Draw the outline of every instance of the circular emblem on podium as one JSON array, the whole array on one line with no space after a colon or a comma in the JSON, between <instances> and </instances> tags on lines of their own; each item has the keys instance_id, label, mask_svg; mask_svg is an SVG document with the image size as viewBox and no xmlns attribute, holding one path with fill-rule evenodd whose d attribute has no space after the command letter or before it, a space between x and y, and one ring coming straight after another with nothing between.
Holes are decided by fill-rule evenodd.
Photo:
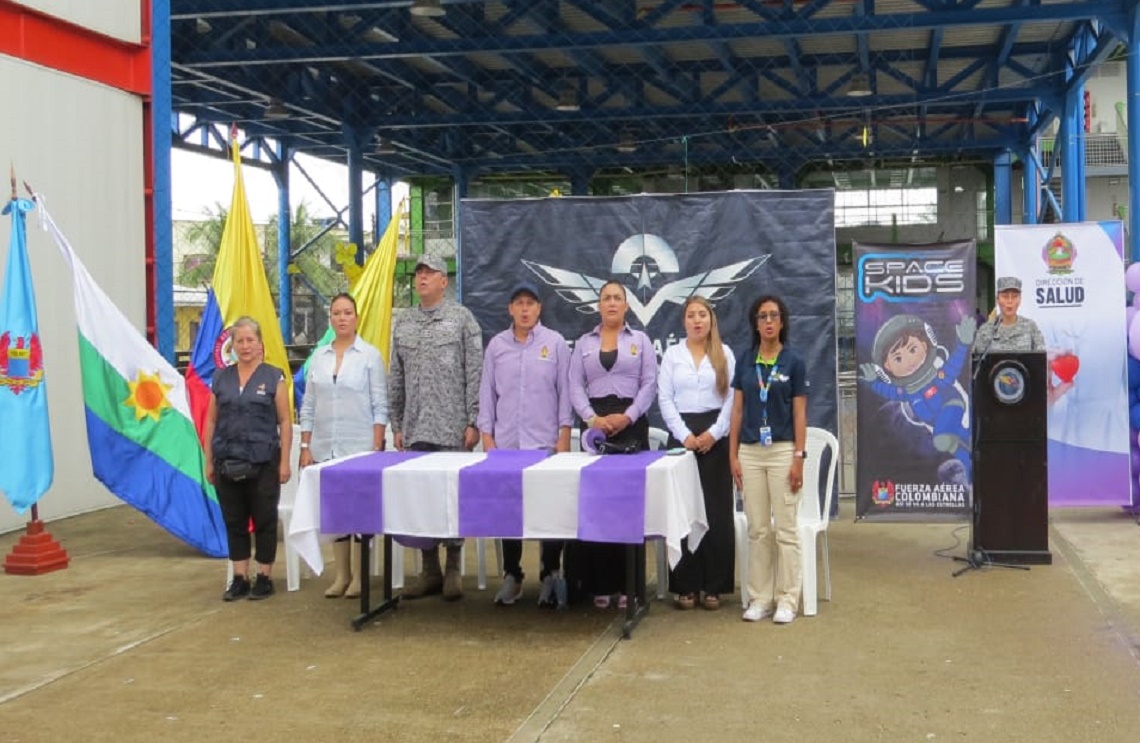
<instances>
[{"instance_id":1,"label":"circular emblem on podium","mask_svg":"<svg viewBox=\"0 0 1140 743\"><path fill-rule=\"evenodd\" d=\"M997 364L991 373L990 378L992 391L998 402L1007 405L1014 405L1022 401L1026 395L1028 374L1023 365L1018 362L1008 361Z\"/></svg>"}]
</instances>

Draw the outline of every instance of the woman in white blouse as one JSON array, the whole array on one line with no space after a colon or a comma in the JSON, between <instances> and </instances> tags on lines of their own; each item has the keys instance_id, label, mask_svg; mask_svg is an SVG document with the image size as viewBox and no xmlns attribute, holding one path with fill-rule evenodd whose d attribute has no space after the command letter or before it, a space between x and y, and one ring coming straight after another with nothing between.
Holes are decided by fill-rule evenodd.
<instances>
[{"instance_id":1,"label":"woman in white blouse","mask_svg":"<svg viewBox=\"0 0 1140 743\"><path fill-rule=\"evenodd\" d=\"M357 335L358 315L355 301L350 295L342 293L333 298L330 308L330 322L335 334L332 341L314 351L306 376L306 385L300 413L301 443L299 466L303 468L313 463L362 452L383 450L388 414L386 375L383 360L378 350ZM325 593L326 597L358 598L363 571L359 563L359 540L344 536L334 542L335 580Z\"/></svg>"},{"instance_id":2,"label":"woman in white blouse","mask_svg":"<svg viewBox=\"0 0 1140 743\"><path fill-rule=\"evenodd\" d=\"M686 540L682 543L683 557L670 574L670 590L676 594L676 607L691 610L702 593L702 605L711 611L720 608L720 594L732 594L734 585L734 505L733 484L729 463L727 440L733 399L730 386L735 367L735 359L731 350L721 342L715 313L706 298L695 296L688 299L684 307L685 342L671 347L664 353L658 376L658 400L663 419L670 432L670 447L682 446L696 454L706 508L709 530L695 552L690 552Z\"/></svg>"}]
</instances>

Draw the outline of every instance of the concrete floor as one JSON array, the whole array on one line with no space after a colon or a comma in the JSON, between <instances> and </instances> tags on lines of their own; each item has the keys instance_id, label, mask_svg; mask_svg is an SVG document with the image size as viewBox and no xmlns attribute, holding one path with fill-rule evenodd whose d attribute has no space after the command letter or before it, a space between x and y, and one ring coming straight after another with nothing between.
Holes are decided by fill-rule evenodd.
<instances>
[{"instance_id":1,"label":"concrete floor","mask_svg":"<svg viewBox=\"0 0 1140 743\"><path fill-rule=\"evenodd\" d=\"M309 741L675 741L1140 741L1140 529L1131 517L1115 509L1053 512L1053 566L1023 571L988 569L950 578L957 565L934 553L967 538L965 526L852 523L851 503L844 502L842 517L831 529L834 601L820 603L820 614L786 626L744 624L735 601L719 612L679 612L658 602L630 641L620 641L616 611L541 612L533 606L537 585L529 581L524 604L498 609L469 577L467 598L452 605L433 599L410 602L356 634L347 625L356 603L322 598L325 579L304 580L301 591L260 602L222 603L224 565L197 556L125 506L53 523L49 529L71 553L70 569L39 577L0 576L0 741L183 741L247 739ZM538 551L528 544L523 564L534 569ZM0 549L6 555L19 534L0 536Z\"/></svg>"}]
</instances>

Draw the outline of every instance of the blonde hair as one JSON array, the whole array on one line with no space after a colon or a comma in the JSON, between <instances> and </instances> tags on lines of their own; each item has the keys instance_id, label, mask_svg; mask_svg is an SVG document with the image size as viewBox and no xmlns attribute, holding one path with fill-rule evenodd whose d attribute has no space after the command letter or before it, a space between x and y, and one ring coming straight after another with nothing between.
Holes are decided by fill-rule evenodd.
<instances>
[{"instance_id":1,"label":"blonde hair","mask_svg":"<svg viewBox=\"0 0 1140 743\"><path fill-rule=\"evenodd\" d=\"M706 354L715 373L717 394L722 398L728 397L729 383L727 365L727 360L719 333L716 314L710 302L703 296L695 295L688 298L683 307L683 316L687 314L687 310L691 304L699 304L707 310L710 318L710 327L705 343Z\"/></svg>"}]
</instances>

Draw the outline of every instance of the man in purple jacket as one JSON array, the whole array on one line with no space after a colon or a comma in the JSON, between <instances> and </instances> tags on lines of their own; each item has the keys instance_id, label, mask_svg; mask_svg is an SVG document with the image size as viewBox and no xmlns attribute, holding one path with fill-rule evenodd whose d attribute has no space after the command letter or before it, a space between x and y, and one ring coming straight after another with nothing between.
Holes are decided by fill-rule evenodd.
<instances>
[{"instance_id":1,"label":"man in purple jacket","mask_svg":"<svg viewBox=\"0 0 1140 743\"><path fill-rule=\"evenodd\" d=\"M480 391L478 424L484 451L495 449L542 449L555 452L570 451L570 433L573 417L568 391L569 347L563 336L540 323L541 303L537 287L524 282L513 289L508 306L513 325L491 338L485 351ZM542 544L540 605L566 606L566 586L560 570L562 541L547 541ZM498 605L511 605L521 597L524 574L521 569L522 540L503 539L504 581L494 600Z\"/></svg>"}]
</instances>

